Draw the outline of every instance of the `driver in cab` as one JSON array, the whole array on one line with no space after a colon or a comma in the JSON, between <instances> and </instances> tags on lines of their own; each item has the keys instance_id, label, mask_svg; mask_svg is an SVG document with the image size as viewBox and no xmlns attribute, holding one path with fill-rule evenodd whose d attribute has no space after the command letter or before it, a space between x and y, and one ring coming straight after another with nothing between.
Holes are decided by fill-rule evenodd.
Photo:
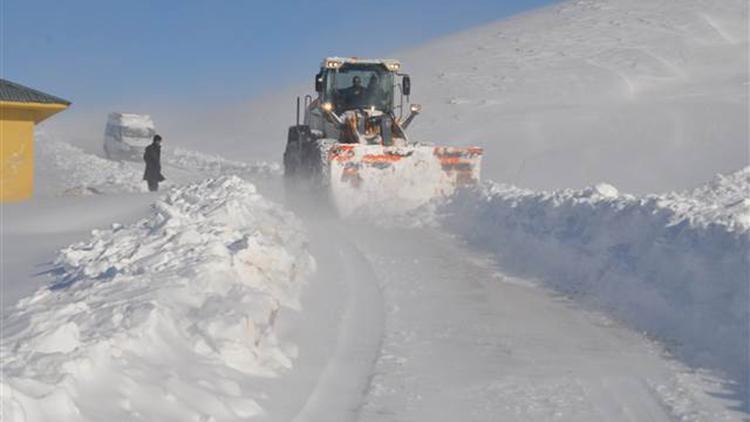
<instances>
[{"instance_id":1,"label":"driver in cab","mask_svg":"<svg viewBox=\"0 0 750 422\"><path fill-rule=\"evenodd\" d=\"M354 76L352 80L352 86L351 86L340 91L342 97L347 104L354 105L359 105L363 103L366 95L366 90L362 83L360 76Z\"/></svg>"}]
</instances>

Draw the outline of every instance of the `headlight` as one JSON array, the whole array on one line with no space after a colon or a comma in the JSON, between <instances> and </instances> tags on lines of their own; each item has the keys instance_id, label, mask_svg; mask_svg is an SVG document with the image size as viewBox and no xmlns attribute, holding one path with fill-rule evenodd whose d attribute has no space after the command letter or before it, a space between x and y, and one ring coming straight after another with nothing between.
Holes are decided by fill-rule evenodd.
<instances>
[{"instance_id":1,"label":"headlight","mask_svg":"<svg viewBox=\"0 0 750 422\"><path fill-rule=\"evenodd\" d=\"M322 104L322 109L327 112L331 112L333 109L333 104L329 102L326 102Z\"/></svg>"},{"instance_id":2,"label":"headlight","mask_svg":"<svg viewBox=\"0 0 750 422\"><path fill-rule=\"evenodd\" d=\"M422 108L423 107L419 104L411 104L410 107L410 111L414 113L418 113L421 112Z\"/></svg>"},{"instance_id":3,"label":"headlight","mask_svg":"<svg viewBox=\"0 0 750 422\"><path fill-rule=\"evenodd\" d=\"M335 69L341 66L342 63L338 61L330 60L326 62L326 67L330 69Z\"/></svg>"},{"instance_id":4,"label":"headlight","mask_svg":"<svg viewBox=\"0 0 750 422\"><path fill-rule=\"evenodd\" d=\"M399 70L400 66L400 64L398 63L388 63L387 66L389 70L395 72Z\"/></svg>"}]
</instances>

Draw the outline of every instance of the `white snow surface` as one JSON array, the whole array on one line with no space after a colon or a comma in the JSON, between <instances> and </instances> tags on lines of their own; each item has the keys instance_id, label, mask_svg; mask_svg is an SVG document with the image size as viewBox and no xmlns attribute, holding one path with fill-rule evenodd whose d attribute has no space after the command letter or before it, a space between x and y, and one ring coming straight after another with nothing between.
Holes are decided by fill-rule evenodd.
<instances>
[{"instance_id":1,"label":"white snow surface","mask_svg":"<svg viewBox=\"0 0 750 422\"><path fill-rule=\"evenodd\" d=\"M165 150L163 157L163 161L165 165L188 171L193 171L198 172L205 176L209 176L216 177L224 175L234 175L247 180L253 180L278 176L282 176L283 172L281 165L276 161L261 161L250 163L228 159L217 155L203 153L179 147L170 147Z\"/></svg>"},{"instance_id":2,"label":"white snow surface","mask_svg":"<svg viewBox=\"0 0 750 422\"><path fill-rule=\"evenodd\" d=\"M749 170L744 169L686 193L638 197L622 194L606 183L579 191L538 192L492 183L459 197L445 209L433 208L420 215L441 222L473 243L494 253L487 259L447 236L421 229L384 231L371 225L309 220L316 228L316 257L325 256L325 267L305 304L294 287L273 282L292 277L294 258L281 259L282 272L259 268L272 281L248 287L249 295L237 294L254 270L237 262L237 248L254 250L255 231L294 230L294 217L261 200L247 183L233 177L174 189L155 207L157 213L135 224L94 231L92 239L63 250L52 289L44 288L5 312L2 345L5 420L85 420L138 418L166 420L235 420L243 418L311 420L383 420L400 415L409 420L454 420L464 414L483 420L499 415L505 420L739 420L745 386L742 353L747 291L740 279L748 271L742 252L747 250L746 204ZM664 359L662 349L626 327L633 326L660 341L694 369ZM283 326L284 307L300 310L280 336L268 328L278 308ZM269 234L282 250L303 251L302 240ZM532 280L540 280L575 299L562 304ZM580 302L614 314L620 322L580 309ZM192 165L190 177L199 178L204 165ZM264 256L279 257L276 248Z\"/></svg>"},{"instance_id":3,"label":"white snow surface","mask_svg":"<svg viewBox=\"0 0 750 422\"><path fill-rule=\"evenodd\" d=\"M143 177L143 166L132 162L124 162L113 161L95 155L86 153L76 146L50 138L43 133L36 132L36 174L35 195L40 196L75 195L122 192L143 192L147 191Z\"/></svg>"},{"instance_id":4,"label":"white snow surface","mask_svg":"<svg viewBox=\"0 0 750 422\"><path fill-rule=\"evenodd\" d=\"M504 269L520 277L538 280L582 302L607 311L628 324L663 342L670 351L693 366L717 370L737 384L736 389L746 398L749 372L748 351L750 257L750 171L749 167L728 175L720 175L704 186L688 192L641 196L623 195L610 185L602 184L587 189L541 192L488 182L480 188L464 192L440 210L442 224L462 236L475 246L491 252Z\"/></svg>"},{"instance_id":5,"label":"white snow surface","mask_svg":"<svg viewBox=\"0 0 750 422\"><path fill-rule=\"evenodd\" d=\"M720 377L686 368L641 334L597 311L587 311L574 301L513 273L513 267L497 262L494 256L468 249L462 239L424 229L367 230L354 230L357 245L366 253L381 290L385 316L382 345L358 418L314 419L306 420L415 421L555 421L743 421L739 405L743 397ZM544 259L538 259L535 265L544 266Z\"/></svg>"},{"instance_id":6,"label":"white snow surface","mask_svg":"<svg viewBox=\"0 0 750 422\"><path fill-rule=\"evenodd\" d=\"M729 173L748 165L748 103L748 2L744 0L571 0L440 39L400 55L406 72L412 75L413 100L424 104L424 112L414 123L411 138L439 143L476 144L485 148L484 178L534 189L583 188L606 180L625 192L642 194L687 189L707 181L717 173Z\"/></svg>"},{"instance_id":7,"label":"white snow surface","mask_svg":"<svg viewBox=\"0 0 750 422\"><path fill-rule=\"evenodd\" d=\"M300 223L292 214L260 197L253 185L236 177L223 177L173 189L155 204L151 215L133 224L92 231L92 238L63 249L56 260L58 271L54 282L5 310L0 355L2 363L2 420L10 422L56 421L146 420L175 421L235 421L263 413L256 400L263 394L253 389L253 379L273 377L289 368L296 354L294 346L280 344L274 331L278 313L299 308L299 294L305 278L316 266L305 246L306 239Z\"/></svg>"},{"instance_id":8,"label":"white snow surface","mask_svg":"<svg viewBox=\"0 0 750 422\"><path fill-rule=\"evenodd\" d=\"M145 164L128 161L114 161L86 152L81 148L59 140L47 131L39 130L35 133L36 141L36 173L35 196L80 195L147 191L146 183L142 179ZM167 188L203 177L215 177L233 175L255 181L278 176L283 172L277 162L261 162L249 163L231 160L214 155L200 153L179 147L165 146L162 149L162 167L167 179L161 186Z\"/></svg>"},{"instance_id":9,"label":"white snow surface","mask_svg":"<svg viewBox=\"0 0 750 422\"><path fill-rule=\"evenodd\" d=\"M141 418L155 420L233 420L267 411L256 419L339 420L667 420L746 420L748 408L748 168L748 143L747 1L573 0L454 35L394 56L401 59L414 84L414 99L426 108L412 127L413 139L451 145L475 144L484 147L483 177L492 181L444 206L436 204L411 215L459 234L459 240L423 229L382 231L366 225L315 224L323 274L306 293L314 297L296 317L304 323L288 332L293 340L305 337L290 377L268 378L283 372L296 354L267 330L254 350L250 334L222 337L219 333L243 332L242 311L258 310L247 319L261 333L273 309L296 306L293 286L258 292L236 273L235 246L253 251L256 232L245 231L247 246L224 231L244 218L269 218L255 226L260 234L288 220L276 207L258 211L262 199L231 204L206 192L223 192L222 183L256 197L235 178L176 189L150 217L136 224L95 232L92 239L64 251L56 291L45 288L7 310L2 343L4 420L124 420ZM151 112L167 133L164 157L169 182L178 184L227 172L254 180L256 166L186 151L178 158L168 158L169 145L185 145L236 159L281 158L287 128L294 120L293 97L311 91L307 83L297 91L279 91L251 104ZM41 142L38 150L51 194L142 191L142 166L123 167L60 144L47 151ZM19 204L7 226L33 229ZM288 242L273 243L275 250L303 254L294 234ZM237 361L231 351L243 345L256 353L254 361ZM21 230L12 241L45 242ZM279 275L290 281L291 268L269 263ZM124 196L95 212L108 213L130 197ZM56 226L52 212L41 214L48 226ZM663 355L664 346L690 368ZM104 202L80 203L70 214ZM544 286L563 292L569 299L556 298ZM101 118L92 132L98 148ZM237 362L253 370L248 376L236 369ZM277 165L259 165L277 176ZM70 129L68 139L79 136L79 126ZM632 327L659 341L654 345ZM88 215L73 220L83 228ZM253 293L229 295L232 288ZM726 174L700 187L716 173Z\"/></svg>"}]
</instances>

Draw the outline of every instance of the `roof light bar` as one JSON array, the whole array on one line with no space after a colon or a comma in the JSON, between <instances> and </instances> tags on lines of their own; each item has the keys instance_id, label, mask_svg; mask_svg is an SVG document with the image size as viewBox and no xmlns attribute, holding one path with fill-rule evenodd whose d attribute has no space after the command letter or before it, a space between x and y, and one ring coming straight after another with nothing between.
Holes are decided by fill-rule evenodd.
<instances>
[{"instance_id":1,"label":"roof light bar","mask_svg":"<svg viewBox=\"0 0 750 422\"><path fill-rule=\"evenodd\" d=\"M327 60L326 63L326 68L331 69L336 69L340 67L341 67L342 63L341 61L333 60Z\"/></svg>"}]
</instances>

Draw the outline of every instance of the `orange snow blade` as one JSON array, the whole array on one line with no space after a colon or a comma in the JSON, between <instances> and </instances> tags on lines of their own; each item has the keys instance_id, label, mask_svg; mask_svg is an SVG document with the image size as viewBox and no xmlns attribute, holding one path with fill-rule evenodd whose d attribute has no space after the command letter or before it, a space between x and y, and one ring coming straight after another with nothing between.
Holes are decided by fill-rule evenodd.
<instances>
[{"instance_id":1,"label":"orange snow blade","mask_svg":"<svg viewBox=\"0 0 750 422\"><path fill-rule=\"evenodd\" d=\"M458 187L479 183L482 149L477 147L454 147L418 145L414 146L392 146L349 144L332 144L328 150L329 188L333 201L341 215L349 215L361 209L375 209L379 212L398 213L419 207L433 199L452 195Z\"/></svg>"}]
</instances>

